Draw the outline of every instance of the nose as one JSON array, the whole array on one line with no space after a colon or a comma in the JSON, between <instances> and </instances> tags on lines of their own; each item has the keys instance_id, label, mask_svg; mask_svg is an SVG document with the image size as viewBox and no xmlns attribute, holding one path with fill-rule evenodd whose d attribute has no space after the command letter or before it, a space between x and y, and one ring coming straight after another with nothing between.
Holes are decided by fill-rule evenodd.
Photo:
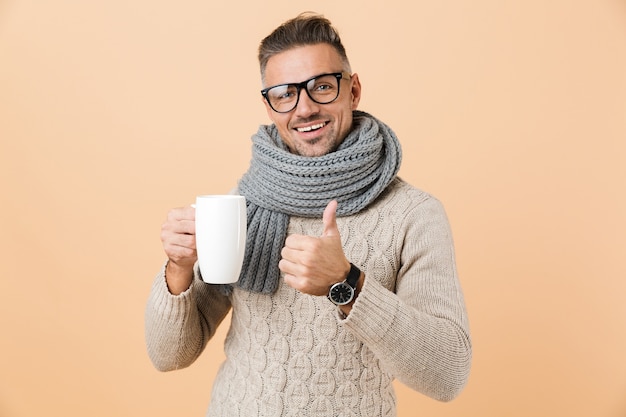
<instances>
[{"instance_id":1,"label":"nose","mask_svg":"<svg viewBox=\"0 0 626 417\"><path fill-rule=\"evenodd\" d=\"M318 112L319 110L319 104L313 101L309 96L305 88L302 88L299 92L299 96L297 104L294 113L299 117L307 117Z\"/></svg>"}]
</instances>

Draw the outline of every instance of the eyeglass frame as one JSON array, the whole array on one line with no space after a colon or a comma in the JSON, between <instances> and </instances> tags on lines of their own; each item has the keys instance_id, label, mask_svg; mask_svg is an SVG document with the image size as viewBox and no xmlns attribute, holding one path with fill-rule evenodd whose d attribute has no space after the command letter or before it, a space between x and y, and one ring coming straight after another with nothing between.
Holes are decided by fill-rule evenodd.
<instances>
[{"instance_id":1,"label":"eyeglass frame","mask_svg":"<svg viewBox=\"0 0 626 417\"><path fill-rule=\"evenodd\" d=\"M328 73L320 74L298 83L284 83L268 87L261 90L261 93L263 97L274 112L282 114L288 113L294 110L298 106L301 91L304 89L311 100L318 104L329 104L337 100L341 91L340 87L342 79L350 80L352 76L348 72L343 72ZM335 76L338 82L336 97L327 102L320 102L313 98L307 87L308 83L316 79L325 76ZM286 111L277 111L272 105L268 97L268 92L272 89L278 87L282 87L285 86L295 86L297 90L297 97L293 107Z\"/></svg>"}]
</instances>

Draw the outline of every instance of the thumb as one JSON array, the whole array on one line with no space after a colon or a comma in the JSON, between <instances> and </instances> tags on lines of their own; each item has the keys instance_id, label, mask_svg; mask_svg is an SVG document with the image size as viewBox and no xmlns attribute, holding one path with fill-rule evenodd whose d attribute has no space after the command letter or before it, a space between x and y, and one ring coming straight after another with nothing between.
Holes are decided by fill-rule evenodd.
<instances>
[{"instance_id":1,"label":"thumb","mask_svg":"<svg viewBox=\"0 0 626 417\"><path fill-rule=\"evenodd\" d=\"M322 237L339 236L339 232L336 221L336 212L338 204L337 200L333 200L328 203L325 209L323 215L323 225L324 227Z\"/></svg>"}]
</instances>

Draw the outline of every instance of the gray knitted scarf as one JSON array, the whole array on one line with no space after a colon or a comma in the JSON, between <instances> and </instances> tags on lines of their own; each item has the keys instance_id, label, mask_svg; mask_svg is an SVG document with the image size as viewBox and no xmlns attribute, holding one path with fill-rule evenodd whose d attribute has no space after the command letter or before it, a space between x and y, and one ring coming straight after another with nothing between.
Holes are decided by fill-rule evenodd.
<instances>
[{"instance_id":1,"label":"gray knitted scarf","mask_svg":"<svg viewBox=\"0 0 626 417\"><path fill-rule=\"evenodd\" d=\"M278 265L285 240L290 216L321 217L326 206L333 198L338 201L337 216L347 216L360 212L378 197L396 176L401 162L401 147L393 131L385 124L365 112L354 111L352 130L336 151L319 157L304 157L290 153L274 125L262 125L252 139L253 144L251 165L238 184L239 194L246 196L248 224L245 255L241 273L237 285L248 291L263 293L274 293L278 286L280 277Z\"/></svg>"}]
</instances>

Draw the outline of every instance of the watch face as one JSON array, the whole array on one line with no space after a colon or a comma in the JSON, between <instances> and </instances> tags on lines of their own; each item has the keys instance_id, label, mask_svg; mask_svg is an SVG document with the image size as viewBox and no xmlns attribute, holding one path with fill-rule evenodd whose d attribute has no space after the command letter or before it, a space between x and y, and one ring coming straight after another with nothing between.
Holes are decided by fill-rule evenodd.
<instances>
[{"instance_id":1,"label":"watch face","mask_svg":"<svg viewBox=\"0 0 626 417\"><path fill-rule=\"evenodd\" d=\"M354 291L351 286L344 282L340 282L332 286L330 290L329 297L334 304L340 305L344 305L349 303L352 299L354 295Z\"/></svg>"}]
</instances>

